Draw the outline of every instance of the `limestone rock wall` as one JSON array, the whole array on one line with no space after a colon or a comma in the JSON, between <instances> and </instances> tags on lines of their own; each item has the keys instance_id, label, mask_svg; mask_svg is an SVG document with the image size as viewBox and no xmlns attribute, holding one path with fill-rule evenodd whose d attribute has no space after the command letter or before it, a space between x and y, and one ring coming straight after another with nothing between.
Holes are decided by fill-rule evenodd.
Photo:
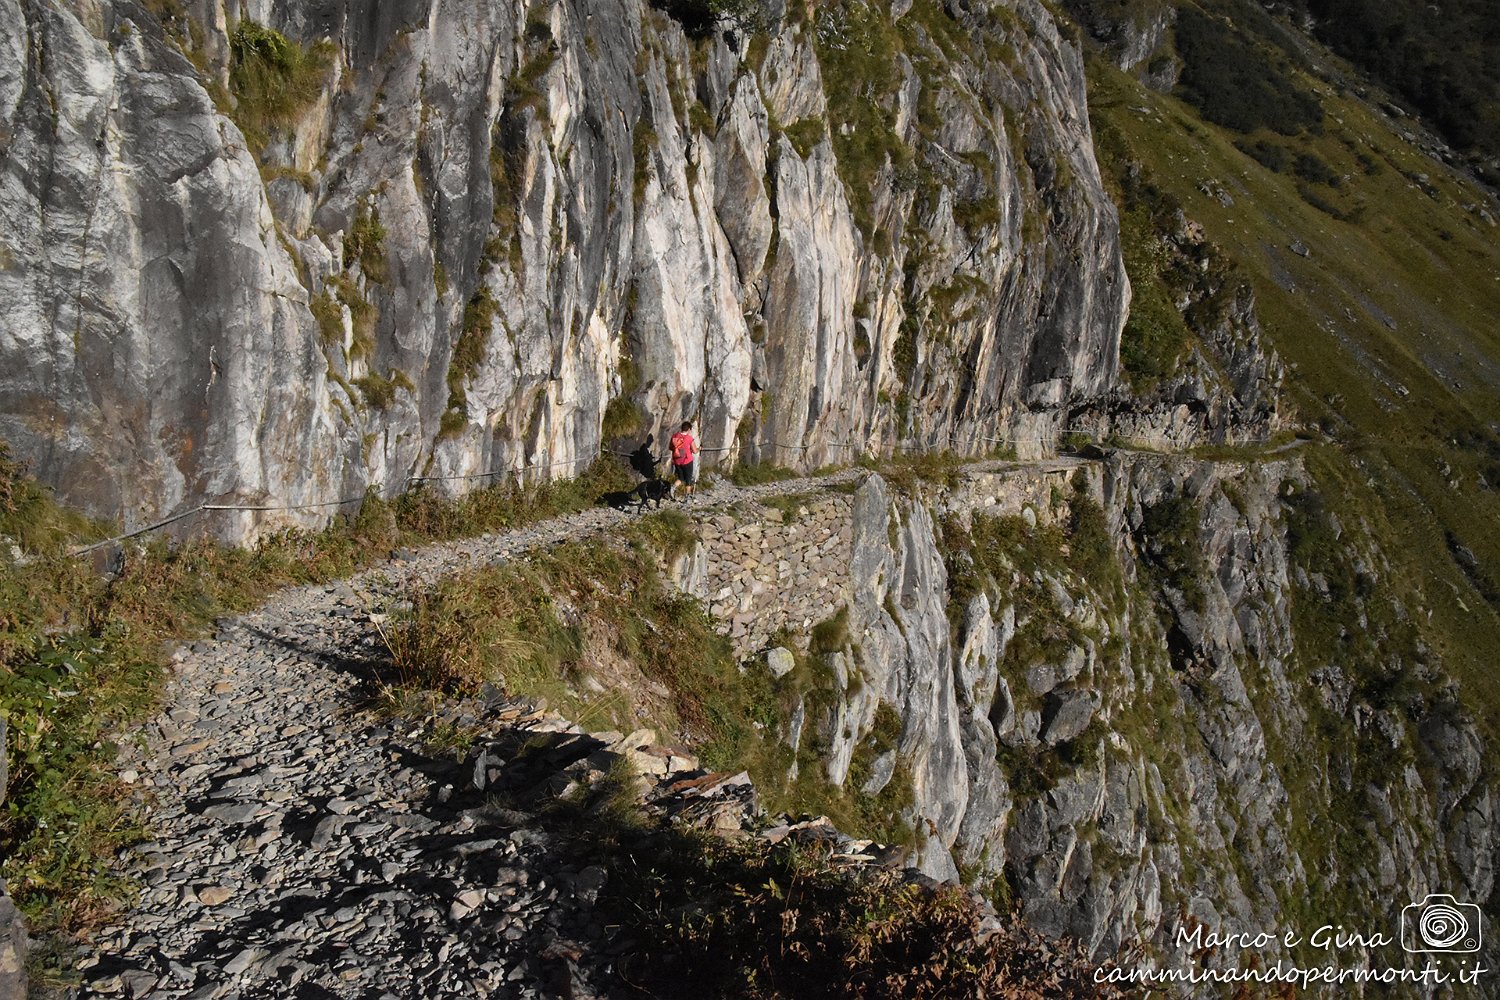
<instances>
[{"instance_id":1,"label":"limestone rock wall","mask_svg":"<svg viewBox=\"0 0 1500 1000\"><path fill-rule=\"evenodd\" d=\"M721 30L699 38L643 0L402 0L193 0L185 4L0 0L0 437L67 499L132 526L209 501L280 508L403 489L411 477L507 472L523 478L577 474L606 444L695 419L713 462L750 459L804 468L901 445L978 453L1008 435L1045 448L1068 411L1111 389L1129 291L1119 256L1116 218L1092 157L1081 56L1041 3L789 4L764 34ZM235 42L243 18L284 33L321 67L310 98L272 116L237 88ZM239 538L285 521L320 522L335 508L204 517L179 526Z\"/></svg>"}]
</instances>

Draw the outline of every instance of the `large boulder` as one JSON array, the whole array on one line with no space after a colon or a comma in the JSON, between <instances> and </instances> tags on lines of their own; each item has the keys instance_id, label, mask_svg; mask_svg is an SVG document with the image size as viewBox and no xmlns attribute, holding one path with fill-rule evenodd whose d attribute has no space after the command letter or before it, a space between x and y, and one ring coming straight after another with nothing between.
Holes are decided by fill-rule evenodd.
<instances>
[{"instance_id":1,"label":"large boulder","mask_svg":"<svg viewBox=\"0 0 1500 1000\"><path fill-rule=\"evenodd\" d=\"M1055 745L1070 741L1082 734L1092 719L1100 704L1099 695L1093 691L1079 690L1050 692L1047 700L1041 738L1046 744Z\"/></svg>"}]
</instances>

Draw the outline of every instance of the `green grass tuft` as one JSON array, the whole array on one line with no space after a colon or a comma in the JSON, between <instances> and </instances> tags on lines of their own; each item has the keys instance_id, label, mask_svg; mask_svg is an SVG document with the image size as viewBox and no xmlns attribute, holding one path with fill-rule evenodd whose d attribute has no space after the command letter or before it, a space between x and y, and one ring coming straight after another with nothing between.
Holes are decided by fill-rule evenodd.
<instances>
[{"instance_id":1,"label":"green grass tuft","mask_svg":"<svg viewBox=\"0 0 1500 1000\"><path fill-rule=\"evenodd\" d=\"M384 243L387 235L376 206L362 203L357 210L343 247L344 267L349 268L357 263L367 280L381 284L388 279Z\"/></svg>"},{"instance_id":2,"label":"green grass tuft","mask_svg":"<svg viewBox=\"0 0 1500 1000\"><path fill-rule=\"evenodd\" d=\"M818 654L834 653L843 649L850 643L849 612L846 605L828 619L813 625L810 635L810 647L812 652Z\"/></svg>"},{"instance_id":3,"label":"green grass tuft","mask_svg":"<svg viewBox=\"0 0 1500 1000\"><path fill-rule=\"evenodd\" d=\"M231 115L253 150L262 151L274 134L292 127L300 115L325 89L336 51L332 43L325 40L306 48L271 29L248 20L241 20L230 36L229 90L235 101Z\"/></svg>"},{"instance_id":4,"label":"green grass tuft","mask_svg":"<svg viewBox=\"0 0 1500 1000\"><path fill-rule=\"evenodd\" d=\"M729 472L729 480L736 485L744 487L789 480L797 478L799 474L794 470L768 463L756 463L758 464L738 465Z\"/></svg>"},{"instance_id":5,"label":"green grass tuft","mask_svg":"<svg viewBox=\"0 0 1500 1000\"><path fill-rule=\"evenodd\" d=\"M1158 501L1144 509L1140 533L1145 563L1156 572L1165 585L1180 592L1188 607L1195 611L1202 611L1206 597L1202 582L1208 571L1201 544L1201 515L1196 501L1185 493Z\"/></svg>"}]
</instances>

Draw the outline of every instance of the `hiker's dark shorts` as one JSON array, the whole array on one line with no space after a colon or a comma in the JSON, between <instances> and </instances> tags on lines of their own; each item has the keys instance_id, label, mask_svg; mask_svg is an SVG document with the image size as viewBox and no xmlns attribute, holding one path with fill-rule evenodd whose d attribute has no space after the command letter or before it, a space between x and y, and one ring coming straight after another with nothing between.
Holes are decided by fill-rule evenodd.
<instances>
[{"instance_id":1,"label":"hiker's dark shorts","mask_svg":"<svg viewBox=\"0 0 1500 1000\"><path fill-rule=\"evenodd\" d=\"M677 479L682 483L689 486L694 485L695 479L694 471L695 467L693 463L682 465L675 464L673 466Z\"/></svg>"}]
</instances>

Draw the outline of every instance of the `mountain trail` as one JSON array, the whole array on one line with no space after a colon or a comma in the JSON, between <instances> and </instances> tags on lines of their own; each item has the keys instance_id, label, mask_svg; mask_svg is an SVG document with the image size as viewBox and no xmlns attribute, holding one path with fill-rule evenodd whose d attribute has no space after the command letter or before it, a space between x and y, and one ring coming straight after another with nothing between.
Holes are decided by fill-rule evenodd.
<instances>
[{"instance_id":1,"label":"mountain trail","mask_svg":"<svg viewBox=\"0 0 1500 1000\"><path fill-rule=\"evenodd\" d=\"M625 523L635 514L600 507L480 538L433 545L335 583L281 590L255 611L221 623L215 637L178 649L163 711L121 763L126 780L143 786L149 840L121 859L122 872L141 884L140 902L99 934L81 967L84 984L76 995L176 998L343 998L592 995L587 983L612 961L607 950L578 965L579 940L598 940L604 933L589 909L596 875L551 857L545 833L519 825L501 838L456 789L472 786L461 765L425 755L405 726L368 711L383 653L372 610L387 600L470 566L499 563L545 546L597 535ZM854 469L744 488L726 482L672 506L695 516L735 503L854 482L868 472ZM581 732L554 715L513 708L504 713L521 729ZM977 462L966 470L1077 466L1076 458L1044 463Z\"/></svg>"}]
</instances>

